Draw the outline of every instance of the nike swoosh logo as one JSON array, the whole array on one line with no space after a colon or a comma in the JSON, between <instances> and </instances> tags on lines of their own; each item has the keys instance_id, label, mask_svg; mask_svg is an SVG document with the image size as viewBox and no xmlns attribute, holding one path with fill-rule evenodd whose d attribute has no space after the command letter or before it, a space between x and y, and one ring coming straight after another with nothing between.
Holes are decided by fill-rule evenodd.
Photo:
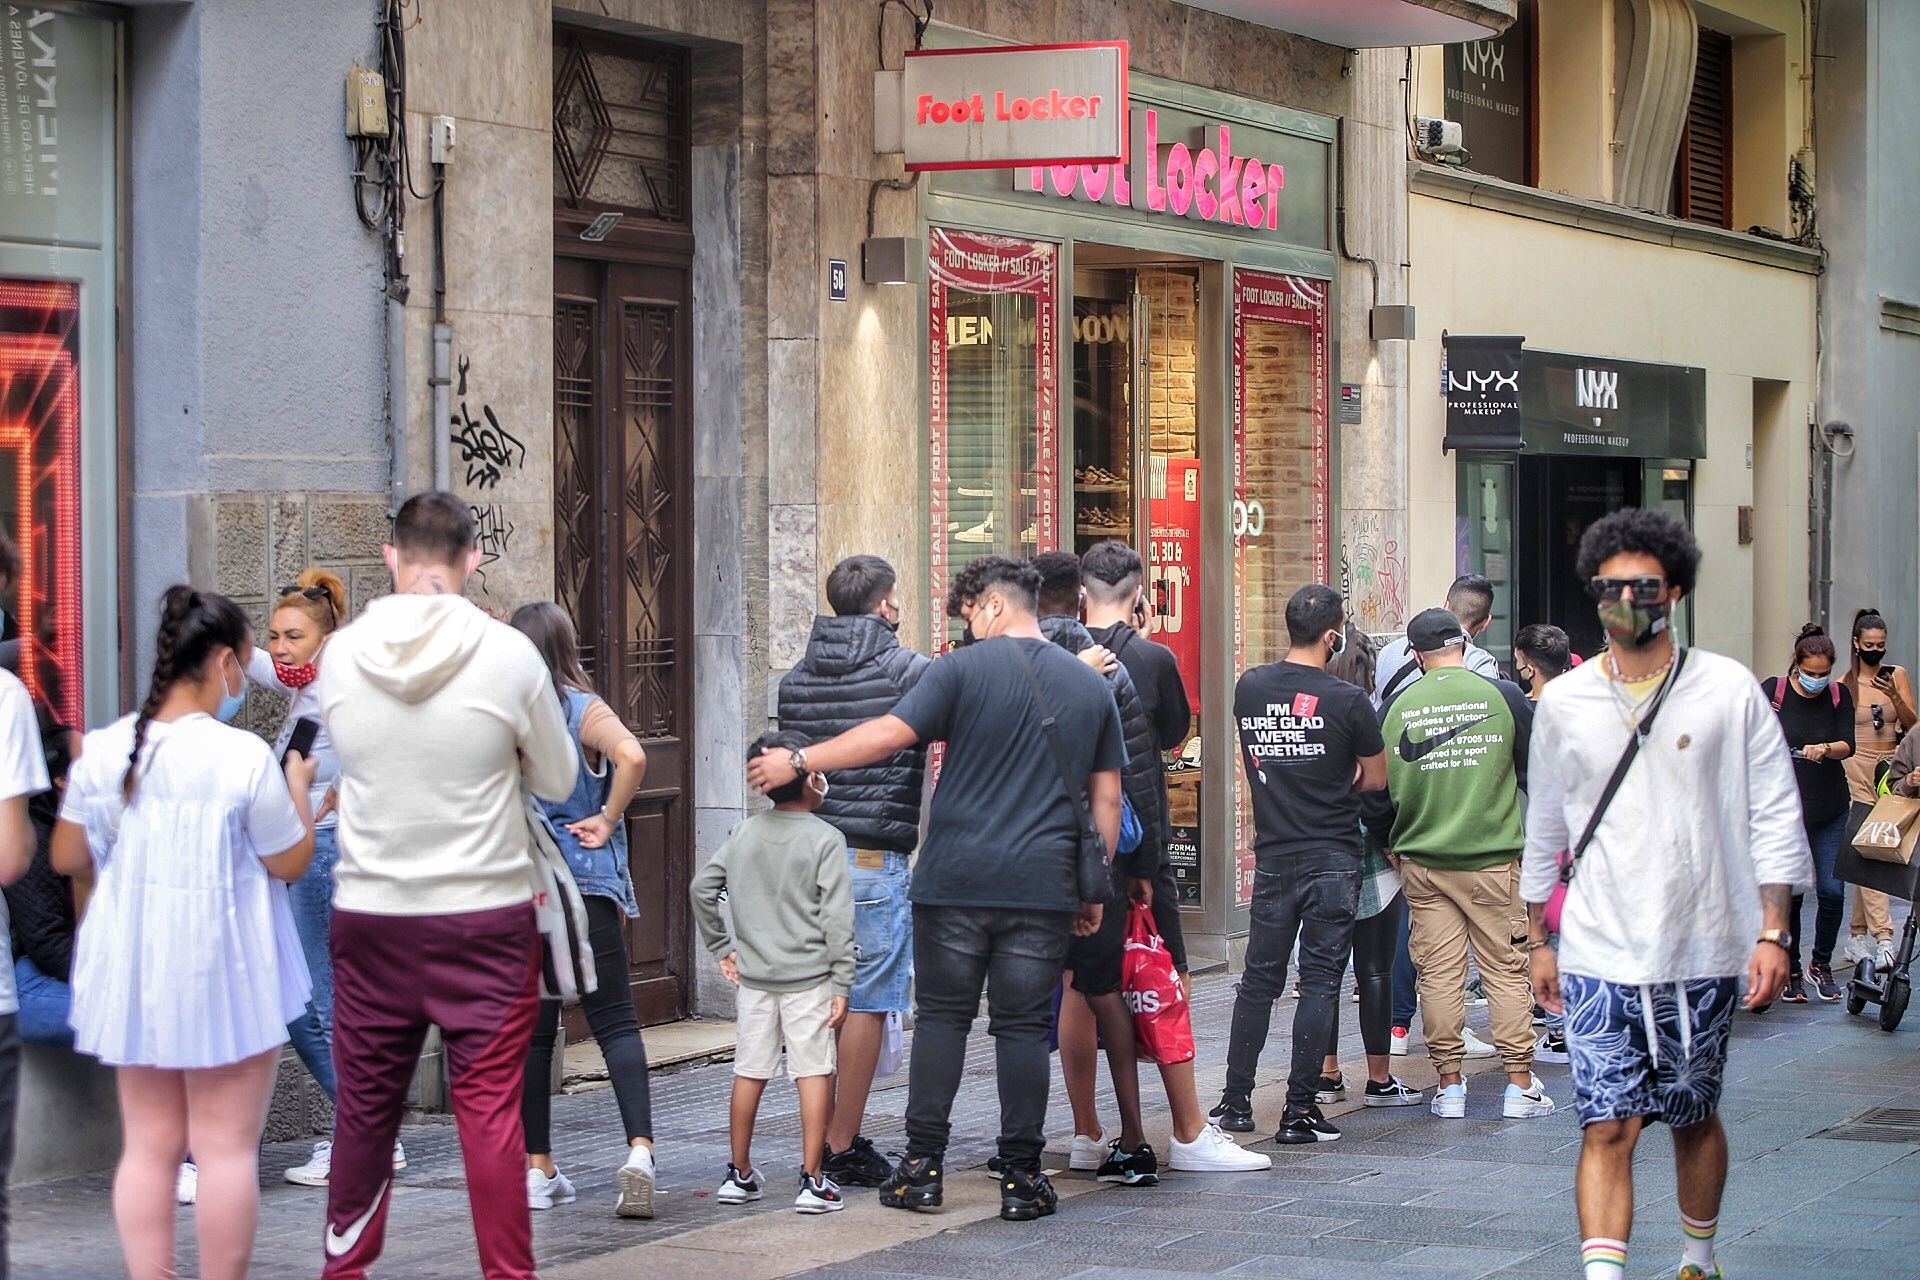
<instances>
[{"instance_id":1,"label":"nike swoosh logo","mask_svg":"<svg viewBox=\"0 0 1920 1280\"><path fill-rule=\"evenodd\" d=\"M383 1202L391 1183L389 1178L381 1187L367 1210L350 1224L348 1230L343 1234L336 1233L330 1221L327 1227L324 1242L327 1255L336 1258L343 1257L355 1248L369 1223Z\"/></svg>"},{"instance_id":2,"label":"nike swoosh logo","mask_svg":"<svg viewBox=\"0 0 1920 1280\"><path fill-rule=\"evenodd\" d=\"M1443 732L1434 734L1417 743L1412 742L1404 729L1398 748L1398 754L1403 761L1410 764L1417 762L1469 729L1490 720L1492 716L1483 716L1476 719L1456 726Z\"/></svg>"}]
</instances>

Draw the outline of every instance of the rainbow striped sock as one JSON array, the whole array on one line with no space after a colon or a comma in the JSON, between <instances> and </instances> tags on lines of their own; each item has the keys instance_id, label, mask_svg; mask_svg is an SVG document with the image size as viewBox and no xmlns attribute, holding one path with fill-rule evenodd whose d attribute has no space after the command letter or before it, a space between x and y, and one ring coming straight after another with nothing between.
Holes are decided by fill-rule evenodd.
<instances>
[{"instance_id":1,"label":"rainbow striped sock","mask_svg":"<svg viewBox=\"0 0 1920 1280\"><path fill-rule=\"evenodd\" d=\"M1718 1218L1703 1220L1694 1219L1682 1212L1681 1216L1684 1235L1683 1264L1695 1264L1710 1273L1714 1265L1714 1240L1717 1232Z\"/></svg>"},{"instance_id":2,"label":"rainbow striped sock","mask_svg":"<svg viewBox=\"0 0 1920 1280\"><path fill-rule=\"evenodd\" d=\"M1582 1246L1582 1259L1584 1271L1584 1280L1622 1280L1625 1274L1627 1246L1624 1240L1597 1237L1584 1240Z\"/></svg>"}]
</instances>

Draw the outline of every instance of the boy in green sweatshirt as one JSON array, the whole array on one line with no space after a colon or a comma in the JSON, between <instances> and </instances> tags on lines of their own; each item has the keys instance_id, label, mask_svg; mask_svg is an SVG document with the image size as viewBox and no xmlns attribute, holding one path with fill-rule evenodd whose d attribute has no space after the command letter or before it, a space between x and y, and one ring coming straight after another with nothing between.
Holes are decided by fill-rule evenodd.
<instances>
[{"instance_id":1,"label":"boy in green sweatshirt","mask_svg":"<svg viewBox=\"0 0 1920 1280\"><path fill-rule=\"evenodd\" d=\"M1410 622L1407 639L1424 673L1386 708L1382 730L1388 749L1388 794L1392 810L1389 846L1398 863L1410 915L1410 951L1418 972L1427 1043L1440 1082L1431 1107L1440 1118L1465 1117L1465 1085L1461 1074L1468 947L1478 963L1491 1007L1493 1034L1509 1079L1502 1112L1508 1119L1550 1115L1554 1106L1532 1073L1534 1043L1526 957L1520 949L1527 936L1525 909L1517 894L1519 861L1525 841L1520 795L1525 779L1532 710L1519 686L1479 675L1462 664L1467 639L1457 619L1443 608L1425 611Z\"/></svg>"},{"instance_id":2,"label":"boy in green sweatshirt","mask_svg":"<svg viewBox=\"0 0 1920 1280\"><path fill-rule=\"evenodd\" d=\"M840 831L812 814L829 791L825 775L813 773L767 792L775 807L744 819L692 881L691 896L703 941L737 991L735 1073L730 1116L732 1159L716 1199L738 1205L763 1198L749 1150L759 1101L778 1065L783 1042L801 1105L803 1160L796 1211L817 1215L845 1208L839 1188L822 1173L835 1067L835 1032L845 1020L855 969L852 895L846 843ZM800 734L767 733L749 749L749 761L766 751L786 752L809 744ZM731 931L719 908L723 893L731 907Z\"/></svg>"}]
</instances>

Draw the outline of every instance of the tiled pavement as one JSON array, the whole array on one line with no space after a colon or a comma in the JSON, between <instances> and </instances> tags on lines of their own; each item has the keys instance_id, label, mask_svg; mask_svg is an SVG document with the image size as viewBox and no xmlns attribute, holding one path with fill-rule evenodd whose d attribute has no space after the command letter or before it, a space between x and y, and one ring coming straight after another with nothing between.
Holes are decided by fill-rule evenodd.
<instances>
[{"instance_id":1,"label":"tiled pavement","mask_svg":"<svg viewBox=\"0 0 1920 1280\"><path fill-rule=\"evenodd\" d=\"M1005 1224L991 1218L991 1184L968 1169L990 1154L996 1114L990 1041L977 1036L969 1055L948 1166L967 1190L942 1217L885 1213L867 1199L832 1219L796 1220L782 1194L798 1131L790 1087L769 1090L757 1152L774 1177L769 1199L746 1210L719 1207L708 1194L725 1163L726 1065L655 1075L654 1098L664 1177L654 1221L616 1221L609 1212L621 1144L612 1094L603 1090L555 1100L556 1152L581 1189L580 1203L535 1217L542 1271L577 1277L700 1274L704 1280L801 1274L839 1280L1017 1275L1021 1280L1223 1273L1243 1277L1443 1277L1577 1275L1570 1190L1579 1129L1570 1112L1530 1123L1498 1119L1498 1075L1472 1081L1467 1121L1441 1122L1420 1108L1348 1113L1338 1145L1301 1151L1272 1148L1274 1171L1249 1175L1172 1175L1157 1190L1110 1189L1064 1174L1061 1213L1039 1224ZM1920 1108L1920 1018L1890 1036L1832 1005L1739 1016L1725 1108L1735 1165L1723 1216L1721 1255L1736 1280L1782 1277L1920 1277L1920 1144L1846 1141L1814 1135L1875 1106ZM457 1147L450 1124L428 1122L404 1133L412 1165L397 1183L383 1276L436 1278L477 1275ZM121 1275L104 1175L14 1189L13 1273L24 1280ZM304 1145L275 1145L264 1153L262 1221L254 1274L289 1278L318 1272L321 1195L284 1185L279 1171L305 1157ZM1671 1275L1679 1250L1669 1140L1656 1126L1643 1142L1631 1276ZM1215 975L1195 982L1202 1099L1220 1086L1232 981ZM884 1148L899 1141L905 1073L876 1091L866 1131ZM1280 1006L1262 1083L1280 1079L1290 1005ZM1280 1090L1264 1086L1255 1097L1265 1127L1276 1117ZM182 1274L194 1275L190 1215L181 1212ZM1569 1099L1564 1067L1540 1070L1555 1097ZM1431 1080L1417 1057L1404 1070L1417 1083ZM1054 1130L1064 1129L1065 1103L1056 1086ZM1348 1004L1346 1052L1358 1053Z\"/></svg>"}]
</instances>

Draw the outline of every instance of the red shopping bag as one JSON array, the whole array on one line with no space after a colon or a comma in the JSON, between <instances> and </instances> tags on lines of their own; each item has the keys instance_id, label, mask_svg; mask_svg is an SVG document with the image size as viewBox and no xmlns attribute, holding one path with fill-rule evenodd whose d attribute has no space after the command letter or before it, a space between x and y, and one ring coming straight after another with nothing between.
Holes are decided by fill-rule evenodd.
<instances>
[{"instance_id":1,"label":"red shopping bag","mask_svg":"<svg viewBox=\"0 0 1920 1280\"><path fill-rule=\"evenodd\" d=\"M1139 1057L1161 1063L1176 1064L1192 1060L1196 1054L1188 1004L1173 961L1157 931L1150 907L1136 903L1130 908L1123 957L1123 995L1133 1015Z\"/></svg>"}]
</instances>

